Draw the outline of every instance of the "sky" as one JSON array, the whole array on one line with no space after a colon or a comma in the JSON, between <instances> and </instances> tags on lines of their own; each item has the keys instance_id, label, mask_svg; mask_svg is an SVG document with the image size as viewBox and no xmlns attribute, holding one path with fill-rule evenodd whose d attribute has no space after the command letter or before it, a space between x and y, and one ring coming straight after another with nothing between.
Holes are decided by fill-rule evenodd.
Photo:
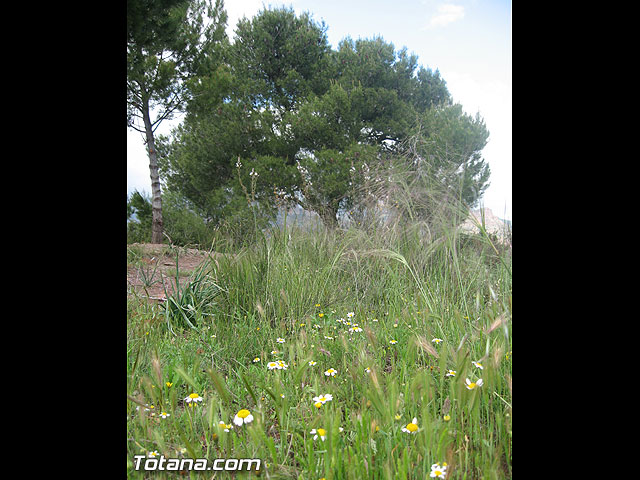
<instances>
[{"instance_id":1,"label":"sky","mask_svg":"<svg viewBox=\"0 0 640 480\"><path fill-rule=\"evenodd\" d=\"M354 40L381 36L387 43L392 43L397 51L404 47L417 56L419 65L440 72L454 101L462 105L465 112L471 115L478 113L484 120L490 135L482 155L491 168L490 185L479 203L500 218L512 220L512 103L511 0L300 0L280 1L246 0L225 0L225 8L228 14L227 34L232 41L237 21L244 16L251 18L264 7L292 7L297 15L307 11L315 22L325 22L329 44L336 49L340 41L349 35ZM127 128L127 195L134 190L151 192L148 159L140 132ZM181 119L166 121L157 128L156 133L168 134Z\"/></svg>"}]
</instances>

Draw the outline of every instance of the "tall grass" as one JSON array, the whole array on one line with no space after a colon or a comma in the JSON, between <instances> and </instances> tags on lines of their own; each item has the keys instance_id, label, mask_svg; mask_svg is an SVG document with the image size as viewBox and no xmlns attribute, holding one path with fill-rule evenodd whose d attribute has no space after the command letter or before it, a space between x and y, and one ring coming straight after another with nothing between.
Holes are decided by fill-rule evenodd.
<instances>
[{"instance_id":1,"label":"tall grass","mask_svg":"<svg viewBox=\"0 0 640 480\"><path fill-rule=\"evenodd\" d=\"M130 301L128 311L127 442L129 478L172 478L169 473L134 471L132 456L156 451L168 458L261 458L264 478L339 479L428 479L434 464L446 465L446 478L511 479L511 247L500 245L481 228L479 235L461 234L456 227L467 212L463 202L437 181L437 175L417 176L405 168L383 173L390 181L364 185L357 211L351 212L351 226L340 230L304 229L291 224L252 235L253 242L240 242L217 235L208 247L215 251L180 291L162 306ZM250 411L254 421L239 427L231 422L242 408ZM333 400L318 404L313 398L331 393ZM199 403L185 401L194 392L204 399ZM384 199L388 210L381 217L378 199ZM287 369L268 368L281 360Z\"/></svg>"},{"instance_id":2,"label":"tall grass","mask_svg":"<svg viewBox=\"0 0 640 480\"><path fill-rule=\"evenodd\" d=\"M261 458L264 478L384 478L421 479L429 477L432 464L447 462L446 478L511 478L511 251L497 247L486 234L470 238L443 224L426 232L425 225L396 223L335 231L309 231L293 226L271 231L253 244L234 251L210 258L188 286L191 309L181 304L190 324L182 330L179 321L166 322L166 308L131 302L129 309L127 393L128 439L128 477L145 479L145 472L133 470L132 456L157 451L166 457ZM249 409L255 421L225 432L218 422L229 425L239 409ZM216 286L214 303L198 303L198 288L205 281ZM316 408L312 397L330 392L334 399ZM268 362L282 359L289 367L285 370L268 370ZM204 401L192 407L183 400L195 391ZM406 433L401 429L417 418L418 433ZM469 391L464 379L483 380L482 386ZM326 439L314 439L311 429L326 429ZM323 374L330 368L338 370L335 378ZM362 331L349 331L356 323Z\"/></svg>"}]
</instances>

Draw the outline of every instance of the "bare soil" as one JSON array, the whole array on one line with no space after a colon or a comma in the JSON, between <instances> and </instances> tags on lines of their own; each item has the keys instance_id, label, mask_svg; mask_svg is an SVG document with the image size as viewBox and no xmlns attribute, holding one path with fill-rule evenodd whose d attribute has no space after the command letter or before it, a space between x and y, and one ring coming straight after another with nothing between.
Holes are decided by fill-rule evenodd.
<instances>
[{"instance_id":1,"label":"bare soil","mask_svg":"<svg viewBox=\"0 0 640 480\"><path fill-rule=\"evenodd\" d=\"M180 248L176 247L172 248L165 244L136 243L126 246L132 253L134 260L127 264L127 295L133 297L135 296L157 302L162 302L166 300L166 291L170 296L175 292L176 270L178 274L178 283L180 287L190 280L191 276L208 257L208 252L195 249ZM177 256L177 271L176 268L176 254Z\"/></svg>"}]
</instances>

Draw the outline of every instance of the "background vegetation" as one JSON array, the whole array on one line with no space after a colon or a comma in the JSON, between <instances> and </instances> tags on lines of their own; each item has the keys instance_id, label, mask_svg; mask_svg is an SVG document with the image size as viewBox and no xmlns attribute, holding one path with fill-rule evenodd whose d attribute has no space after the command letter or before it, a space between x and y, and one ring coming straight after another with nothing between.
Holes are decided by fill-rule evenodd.
<instances>
[{"instance_id":1,"label":"background vegetation","mask_svg":"<svg viewBox=\"0 0 640 480\"><path fill-rule=\"evenodd\" d=\"M439 73L419 67L417 58L381 39L344 39L335 51L327 44L324 25L288 9L268 9L238 23L233 44L224 35L224 3L128 1L130 32L129 51L139 62L128 78L132 99L145 79L165 77L164 83L145 83L158 101L174 98L164 111L183 109L186 120L168 137L152 138L163 188L161 207L162 240L172 258L180 247L193 246L211 253L176 294L157 304L129 292L127 303L127 477L147 478L149 473L133 470L134 455L163 455L167 458L261 458L264 478L338 479L385 478L428 479L434 464L446 465L446 478L511 478L512 451L511 402L511 245L498 242L481 227L478 235L462 234L457 228L488 186L489 170L480 154L489 135L481 118L468 116L453 102ZM157 241L157 189L150 196L136 191L127 198L128 265L142 262L136 242ZM288 209L297 205L318 215L318 224L292 223ZM179 61L174 55L199 31L201 42ZM232 423L240 409L250 410L254 421L241 426ZM153 472L154 478L199 477L193 472ZM332 400L318 406L315 397L331 393ZM269 369L269 363L283 361L287 369ZM326 431L325 440L313 437L320 427ZM198 403L185 401L192 393L203 399ZM418 425L414 434L406 431L410 423Z\"/></svg>"}]
</instances>

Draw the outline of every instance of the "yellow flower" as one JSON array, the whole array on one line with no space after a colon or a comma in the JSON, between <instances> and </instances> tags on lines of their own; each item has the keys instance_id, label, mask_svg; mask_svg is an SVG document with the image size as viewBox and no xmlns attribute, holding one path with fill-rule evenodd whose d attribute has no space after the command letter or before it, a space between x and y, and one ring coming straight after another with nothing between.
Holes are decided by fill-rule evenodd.
<instances>
[{"instance_id":1,"label":"yellow flower","mask_svg":"<svg viewBox=\"0 0 640 480\"><path fill-rule=\"evenodd\" d=\"M446 416L445 414L443 418L445 422L446 420L447 422L450 421L451 418L450 415L447 414Z\"/></svg>"},{"instance_id":2,"label":"yellow flower","mask_svg":"<svg viewBox=\"0 0 640 480\"><path fill-rule=\"evenodd\" d=\"M173 384L172 382L166 382L166 386L170 388Z\"/></svg>"},{"instance_id":3,"label":"yellow flower","mask_svg":"<svg viewBox=\"0 0 640 480\"><path fill-rule=\"evenodd\" d=\"M324 313L319 313L318 315L321 319L324 315Z\"/></svg>"}]
</instances>

